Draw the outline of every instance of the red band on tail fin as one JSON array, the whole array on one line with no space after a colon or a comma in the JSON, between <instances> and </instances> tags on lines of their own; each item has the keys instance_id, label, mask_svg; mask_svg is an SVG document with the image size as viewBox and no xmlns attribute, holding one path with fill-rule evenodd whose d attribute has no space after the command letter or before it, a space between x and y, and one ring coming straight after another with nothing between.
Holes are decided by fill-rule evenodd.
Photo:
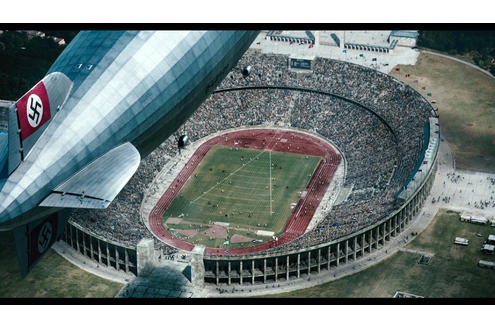
<instances>
[{"instance_id":1,"label":"red band on tail fin","mask_svg":"<svg viewBox=\"0 0 495 328\"><path fill-rule=\"evenodd\" d=\"M46 89L42 81L40 82L21 98L16 104L19 122L21 131L20 135L22 140L24 140L36 131L48 121L51 117L49 100Z\"/></svg>"}]
</instances>

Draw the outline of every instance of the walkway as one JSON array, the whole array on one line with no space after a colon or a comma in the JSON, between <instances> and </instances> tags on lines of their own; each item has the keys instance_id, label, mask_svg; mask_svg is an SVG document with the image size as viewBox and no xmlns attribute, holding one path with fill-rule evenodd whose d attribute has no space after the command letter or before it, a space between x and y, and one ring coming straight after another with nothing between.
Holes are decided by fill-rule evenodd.
<instances>
[{"instance_id":1,"label":"walkway","mask_svg":"<svg viewBox=\"0 0 495 328\"><path fill-rule=\"evenodd\" d=\"M393 53L389 53L371 52L360 50L345 49L345 52L335 45L325 44L315 44L312 48L305 44L293 43L278 41L265 40L266 32L260 32L255 41L249 49L258 49L265 53L284 54L290 56L298 56L303 58L315 56L323 58L329 58L348 62L368 67L387 74L397 65L414 65L419 55L419 50L406 47L395 47ZM380 35L382 35L384 31L355 31L355 37L360 33L361 42L369 44L379 44ZM347 36L350 36L349 31L346 31ZM331 33L330 30L325 32Z\"/></svg>"}]
</instances>

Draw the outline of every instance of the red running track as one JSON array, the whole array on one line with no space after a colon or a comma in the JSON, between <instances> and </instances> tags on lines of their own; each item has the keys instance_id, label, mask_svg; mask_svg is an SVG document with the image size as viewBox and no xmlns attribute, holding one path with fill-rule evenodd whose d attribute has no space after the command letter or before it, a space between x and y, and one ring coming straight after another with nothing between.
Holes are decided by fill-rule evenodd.
<instances>
[{"instance_id":1,"label":"red running track","mask_svg":"<svg viewBox=\"0 0 495 328\"><path fill-rule=\"evenodd\" d=\"M157 238L169 245L183 250L190 251L194 248L193 244L174 237L162 226L162 218L165 211L195 169L209 150L214 145L221 145L254 149L278 151L308 155L323 157L306 187L306 195L299 200L283 230L283 234L278 239L247 247L227 249L206 247L206 255L241 255L262 252L274 247L282 245L296 239L304 233L312 218L331 181L336 170L341 161L341 157L329 144L314 136L300 132L274 129L248 129L223 134L215 137L200 145L175 179L151 211L149 218L149 225L152 232Z\"/></svg>"}]
</instances>

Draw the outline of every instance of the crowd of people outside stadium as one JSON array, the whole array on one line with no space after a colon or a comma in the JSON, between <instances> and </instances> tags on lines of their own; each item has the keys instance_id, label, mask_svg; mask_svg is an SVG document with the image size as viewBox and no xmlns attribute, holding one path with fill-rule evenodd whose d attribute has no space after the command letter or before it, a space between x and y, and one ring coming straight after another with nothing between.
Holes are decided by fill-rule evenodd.
<instances>
[{"instance_id":1,"label":"crowd of people outside stadium","mask_svg":"<svg viewBox=\"0 0 495 328\"><path fill-rule=\"evenodd\" d=\"M261 53L250 49L219 86L216 93L210 96L180 130L186 131L190 139L194 141L219 131L237 127L258 125L292 127L317 133L329 140L343 153L347 162L345 184L351 191L344 201L334 206L331 212L311 231L291 242L268 251L283 251L315 245L349 234L381 219L396 208L395 198L417 163L423 145L424 123L433 115L430 104L416 92L388 75L360 66L335 60L316 58L311 72L298 72L288 69L287 56ZM152 238L151 234L142 222L139 212L144 192L161 169L178 151L175 136L171 137L141 161L141 167L107 210L76 210L71 218L84 228L108 239L134 247L141 238ZM157 241L164 254L169 255L178 250ZM250 75L244 76L241 69L248 65L252 67ZM348 101L328 94L333 94L353 101Z\"/></svg>"}]
</instances>

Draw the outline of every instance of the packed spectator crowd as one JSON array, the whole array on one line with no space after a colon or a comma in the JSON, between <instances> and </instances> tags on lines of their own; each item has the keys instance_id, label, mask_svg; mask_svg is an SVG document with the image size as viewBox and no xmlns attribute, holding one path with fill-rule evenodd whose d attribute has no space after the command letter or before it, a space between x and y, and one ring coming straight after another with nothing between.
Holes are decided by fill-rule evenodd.
<instances>
[{"instance_id":1,"label":"packed spectator crowd","mask_svg":"<svg viewBox=\"0 0 495 328\"><path fill-rule=\"evenodd\" d=\"M347 163L345 183L351 190L346 200L333 207L332 211L311 231L291 242L269 251L282 251L314 245L349 234L377 221L386 216L396 208L395 197L416 165L424 140L424 123L432 114L430 104L413 90L388 75L356 65L328 59L315 58L312 74L297 72L288 69L287 56L261 53L257 51L249 50L219 86L216 92L208 98L180 130L186 130L191 140L196 140L222 130L236 127L261 125L293 127L315 132L332 141L344 155ZM175 136L171 136L148 156L142 160L140 168L107 210L75 210L71 218L80 225L96 234L117 242L132 246L142 238L152 236L143 223L139 213L143 194L159 171L177 152ZM164 254L172 254L177 250L157 241ZM242 68L248 65L253 68L248 77L241 75Z\"/></svg>"}]
</instances>

